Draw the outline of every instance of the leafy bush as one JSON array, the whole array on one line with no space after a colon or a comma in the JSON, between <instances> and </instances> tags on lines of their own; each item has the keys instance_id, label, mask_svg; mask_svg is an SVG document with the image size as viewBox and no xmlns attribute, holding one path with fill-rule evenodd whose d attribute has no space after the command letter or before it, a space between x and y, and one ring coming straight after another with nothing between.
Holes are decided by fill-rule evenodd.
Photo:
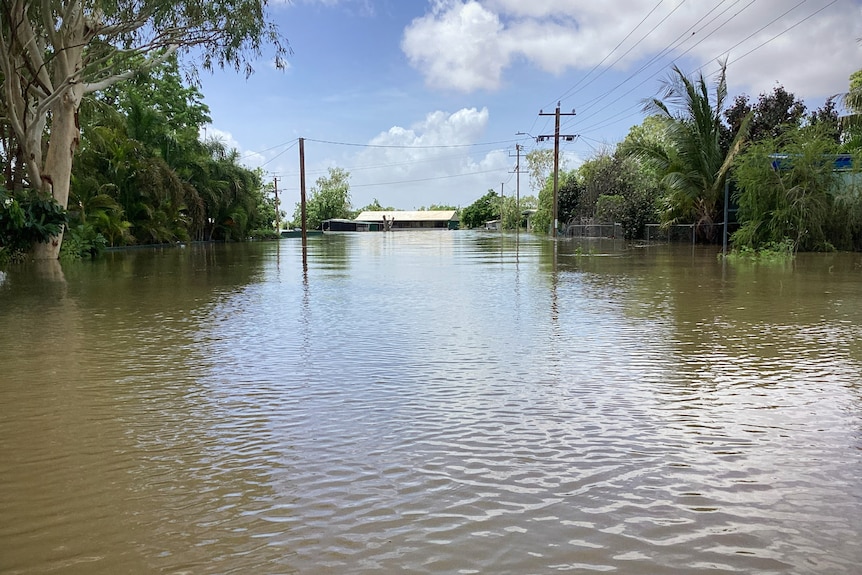
<instances>
[{"instance_id":1,"label":"leafy bush","mask_svg":"<svg viewBox=\"0 0 862 575\"><path fill-rule=\"evenodd\" d=\"M274 240L280 238L280 234L273 229L269 228L264 228L260 229L254 229L249 232L249 237L256 240Z\"/></svg>"},{"instance_id":2,"label":"leafy bush","mask_svg":"<svg viewBox=\"0 0 862 575\"><path fill-rule=\"evenodd\" d=\"M94 259L100 255L104 250L108 243L106 239L101 233L97 232L93 226L87 223L70 228L61 246L60 255L61 259L86 259L90 258Z\"/></svg>"},{"instance_id":3,"label":"leafy bush","mask_svg":"<svg viewBox=\"0 0 862 575\"><path fill-rule=\"evenodd\" d=\"M625 198L620 195L600 195L597 200L595 211L597 220L604 223L612 223L621 221L625 213Z\"/></svg>"},{"instance_id":4,"label":"leafy bush","mask_svg":"<svg viewBox=\"0 0 862 575\"><path fill-rule=\"evenodd\" d=\"M791 239L787 238L779 242L768 242L758 249L753 248L748 245L742 245L733 249L726 256L727 261L734 262L745 261L767 263L784 263L790 261L795 257L796 249L796 243Z\"/></svg>"},{"instance_id":5,"label":"leafy bush","mask_svg":"<svg viewBox=\"0 0 862 575\"><path fill-rule=\"evenodd\" d=\"M792 243L795 250L810 251L827 251L844 236L843 229L849 229L851 221L839 226L834 225L848 212L835 199L843 194L841 182L833 167L837 144L821 132L814 129L798 129L787 132L780 138L765 139L751 146L739 157L735 170L738 186L736 197L739 206L738 217L741 227L732 237L734 246L756 249Z\"/></svg>"},{"instance_id":6,"label":"leafy bush","mask_svg":"<svg viewBox=\"0 0 862 575\"><path fill-rule=\"evenodd\" d=\"M32 191L24 191L12 193L0 187L0 248L4 248L4 259L17 262L36 242L47 242L60 233L68 221L67 212L55 200Z\"/></svg>"}]
</instances>

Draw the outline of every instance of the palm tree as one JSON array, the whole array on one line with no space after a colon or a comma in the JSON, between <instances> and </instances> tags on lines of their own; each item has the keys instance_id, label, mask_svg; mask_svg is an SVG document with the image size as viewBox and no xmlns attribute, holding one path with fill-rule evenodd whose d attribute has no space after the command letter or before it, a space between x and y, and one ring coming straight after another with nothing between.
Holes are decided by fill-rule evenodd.
<instances>
[{"instance_id":1,"label":"palm tree","mask_svg":"<svg viewBox=\"0 0 862 575\"><path fill-rule=\"evenodd\" d=\"M850 84L849 91L843 95L843 102L847 112L840 120L845 136L845 149L849 151L854 151L862 148L862 70L858 70L850 76Z\"/></svg>"},{"instance_id":2,"label":"palm tree","mask_svg":"<svg viewBox=\"0 0 862 575\"><path fill-rule=\"evenodd\" d=\"M746 118L726 150L721 144L724 127L721 117L727 97L726 62L722 62L711 99L709 86L702 73L695 79L689 78L675 65L669 78L665 81L661 98L657 97L646 101L643 110L659 118L664 132L662 141L648 141L634 142L629 152L654 166L662 176L662 183L666 190L662 218L664 224L685 223L696 224L700 236L709 235L709 225L715 222L729 169L742 147L750 118Z\"/></svg>"}]
</instances>

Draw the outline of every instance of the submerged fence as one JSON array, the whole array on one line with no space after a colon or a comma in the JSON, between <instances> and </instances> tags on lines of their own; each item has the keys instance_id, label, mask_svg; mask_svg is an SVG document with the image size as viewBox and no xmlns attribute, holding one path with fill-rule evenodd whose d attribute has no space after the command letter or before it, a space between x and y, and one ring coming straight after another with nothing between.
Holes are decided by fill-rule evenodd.
<instances>
[{"instance_id":1,"label":"submerged fence","mask_svg":"<svg viewBox=\"0 0 862 575\"><path fill-rule=\"evenodd\" d=\"M612 224L571 224L566 227L565 235L570 237L585 238L622 238L623 234L622 225L618 223Z\"/></svg>"},{"instance_id":2,"label":"submerged fence","mask_svg":"<svg viewBox=\"0 0 862 575\"><path fill-rule=\"evenodd\" d=\"M719 222L714 224L678 224L666 226L659 224L646 224L643 239L647 242L678 243L695 243L699 240L720 243L724 232L724 224ZM620 239L624 237L622 225L618 223L612 224L571 224L567 225L564 232L566 236L576 238L611 238ZM731 231L738 227L734 222Z\"/></svg>"},{"instance_id":3,"label":"submerged fence","mask_svg":"<svg viewBox=\"0 0 862 575\"><path fill-rule=\"evenodd\" d=\"M698 239L709 242L721 243L724 231L724 223L717 223L713 224L678 224L667 226L659 224L646 224L645 228L644 239L648 242L683 243L688 242L694 244ZM739 226L734 223L731 227L731 231Z\"/></svg>"}]
</instances>

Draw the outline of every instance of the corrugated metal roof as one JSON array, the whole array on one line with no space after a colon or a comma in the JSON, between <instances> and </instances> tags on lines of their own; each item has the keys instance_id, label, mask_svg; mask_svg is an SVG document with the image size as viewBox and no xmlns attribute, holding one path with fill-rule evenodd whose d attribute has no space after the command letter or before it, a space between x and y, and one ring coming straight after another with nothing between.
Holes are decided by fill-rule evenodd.
<instances>
[{"instance_id":1,"label":"corrugated metal roof","mask_svg":"<svg viewBox=\"0 0 862 575\"><path fill-rule=\"evenodd\" d=\"M422 211L366 211L362 212L357 216L357 220L382 222L384 216L388 219L393 219L400 222L409 221L446 221L457 220L456 214L456 210L424 210Z\"/></svg>"}]
</instances>

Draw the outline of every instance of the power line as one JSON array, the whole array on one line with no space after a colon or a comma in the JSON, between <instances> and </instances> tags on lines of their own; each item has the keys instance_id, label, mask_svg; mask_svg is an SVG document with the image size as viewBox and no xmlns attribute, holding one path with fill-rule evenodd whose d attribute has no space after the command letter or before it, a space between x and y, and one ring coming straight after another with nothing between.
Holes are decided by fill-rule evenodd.
<instances>
[{"instance_id":1,"label":"power line","mask_svg":"<svg viewBox=\"0 0 862 575\"><path fill-rule=\"evenodd\" d=\"M573 95L580 84L582 83L617 50L621 47L623 43L631 37L634 33L655 11L664 1L660 0L629 33L599 62L585 75L569 89L560 96L544 106L545 107L551 106L555 101L559 101L570 95ZM616 59L608 68L616 64L620 59ZM640 43L643 39L642 37L633 47ZM604 73L604 69L596 78L600 77Z\"/></svg>"},{"instance_id":2,"label":"power line","mask_svg":"<svg viewBox=\"0 0 862 575\"><path fill-rule=\"evenodd\" d=\"M834 4L839 0L832 0L830 3L817 10L805 18L764 42L737 58L728 63L733 63L739 61L758 49L768 44L789 31L813 17Z\"/></svg>"},{"instance_id":3,"label":"power line","mask_svg":"<svg viewBox=\"0 0 862 575\"><path fill-rule=\"evenodd\" d=\"M492 173L497 173L501 171L500 169L491 169L493 170L488 170L442 176L423 178L419 179L384 182L364 184L351 184L351 188L365 187L391 185L413 183L438 180L447 179Z\"/></svg>"},{"instance_id":4,"label":"power line","mask_svg":"<svg viewBox=\"0 0 862 575\"><path fill-rule=\"evenodd\" d=\"M356 147L373 148L410 149L430 149L453 148L463 148L494 145L505 144L511 144L518 140L504 140L492 142L488 142L467 144L429 145L383 145L341 142L333 141L319 140L306 138L306 141L332 145L336 145Z\"/></svg>"},{"instance_id":5,"label":"power line","mask_svg":"<svg viewBox=\"0 0 862 575\"><path fill-rule=\"evenodd\" d=\"M683 5L684 1L679 4L669 13L661 20L646 34L623 54L610 64L608 68L612 67L624 57L627 55L638 45L647 37L653 33L660 26ZM596 100L601 98L600 97L586 102L583 106L587 109L591 103ZM639 72L635 72L630 78L637 74ZM665 48L663 52L669 49L670 48ZM656 59L660 56L655 56L654 59ZM722 0L722 4L727 0ZM591 82L583 87L587 87ZM611 89L612 92L616 87Z\"/></svg>"},{"instance_id":6,"label":"power line","mask_svg":"<svg viewBox=\"0 0 862 575\"><path fill-rule=\"evenodd\" d=\"M243 158L248 157L266 152L292 143L291 148L298 143L298 139L294 139L271 147L263 150L257 151L253 151L245 152L241 157Z\"/></svg>"},{"instance_id":7,"label":"power line","mask_svg":"<svg viewBox=\"0 0 862 575\"><path fill-rule=\"evenodd\" d=\"M599 102L604 102L604 106L593 112L582 116L584 120L590 119L655 77L659 72L654 72L615 99L609 102L605 102L606 97L633 79L660 59L714 22L742 0L737 0L698 29L690 33L696 26L705 20L707 16L720 6L720 4L711 10L676 38L672 43L656 54L621 82L609 90L585 103L581 110L588 110ZM697 42L676 57L678 58L684 56L754 4L757 0L750 0L749 3L705 36L699 36ZM808 0L802 0L803 4Z\"/></svg>"},{"instance_id":8,"label":"power line","mask_svg":"<svg viewBox=\"0 0 862 575\"><path fill-rule=\"evenodd\" d=\"M292 145L286 148L268 160L266 162L262 163L260 167L262 167L270 163L283 154L295 147L299 141L298 138Z\"/></svg>"},{"instance_id":9,"label":"power line","mask_svg":"<svg viewBox=\"0 0 862 575\"><path fill-rule=\"evenodd\" d=\"M731 62L736 62L747 56L808 20L837 2L839 0L833 0L828 4L822 7L785 29L768 40L753 48ZM809 0L802 0L795 5L753 32L722 53L725 54L744 43L806 3ZM585 116L585 120L591 118L612 105L656 75L652 75L615 99L609 102L601 108ZM721 25L678 56L683 56L737 16L750 7L757 0L753 0ZM609 119L605 119L598 123L586 128L580 128L583 133L603 126ZM701 70L707 65L705 64L694 70ZM616 115L624 114L624 111Z\"/></svg>"}]
</instances>

